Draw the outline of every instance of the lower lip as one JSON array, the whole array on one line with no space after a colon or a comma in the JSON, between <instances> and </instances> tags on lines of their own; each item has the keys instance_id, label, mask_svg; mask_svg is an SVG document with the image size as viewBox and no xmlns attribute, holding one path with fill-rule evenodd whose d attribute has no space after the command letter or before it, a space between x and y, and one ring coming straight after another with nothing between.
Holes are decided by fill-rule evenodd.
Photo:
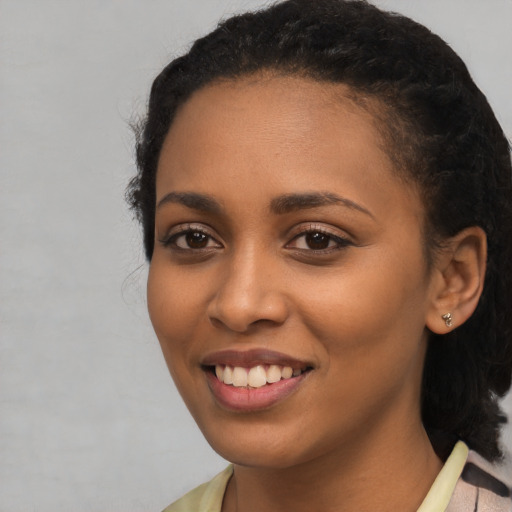
<instances>
[{"instance_id":1,"label":"lower lip","mask_svg":"<svg viewBox=\"0 0 512 512\"><path fill-rule=\"evenodd\" d=\"M206 374L208 385L215 399L223 408L236 411L244 411L246 412L266 409L282 401L296 391L309 373L305 372L298 376L287 379L283 379L275 383L265 385L259 388L236 387L222 383L212 372L207 371Z\"/></svg>"}]
</instances>

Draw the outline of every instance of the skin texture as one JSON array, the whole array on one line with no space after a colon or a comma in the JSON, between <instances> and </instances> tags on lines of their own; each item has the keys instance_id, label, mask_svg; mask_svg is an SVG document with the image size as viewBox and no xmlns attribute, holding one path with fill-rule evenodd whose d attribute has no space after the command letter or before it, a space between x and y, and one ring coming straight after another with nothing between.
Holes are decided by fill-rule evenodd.
<instances>
[{"instance_id":1,"label":"skin texture","mask_svg":"<svg viewBox=\"0 0 512 512\"><path fill-rule=\"evenodd\" d=\"M370 115L350 101L345 86L321 84L301 77L252 77L208 86L195 93L181 108L164 143L158 167L156 191L157 205L168 193L206 194L218 203L210 212L175 198L157 206L155 249L149 272L148 301L150 315L173 379L207 440L218 453L236 465L226 494L223 511L310 510L417 510L441 466L425 434L420 417L420 384L427 339L427 325L438 333L446 329L438 307L450 305L457 319L456 300L447 291L442 271L450 266L451 257L440 259L441 271L427 267L422 234L424 211L415 188L396 178ZM201 362L207 354L226 349L244 351L255 348L279 351L314 367L291 395L265 410L236 412L221 406L211 393ZM281 212L271 211L272 201L285 194L336 194L348 201ZM327 233L327 249L315 251L305 233ZM200 247L190 248L191 231L201 239Z\"/></svg>"}]
</instances>

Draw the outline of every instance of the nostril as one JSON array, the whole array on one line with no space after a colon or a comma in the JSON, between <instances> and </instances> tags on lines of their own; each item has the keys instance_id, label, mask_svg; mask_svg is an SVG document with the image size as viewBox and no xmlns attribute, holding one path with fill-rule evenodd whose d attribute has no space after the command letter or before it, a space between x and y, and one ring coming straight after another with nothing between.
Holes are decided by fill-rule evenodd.
<instances>
[{"instance_id":1,"label":"nostril","mask_svg":"<svg viewBox=\"0 0 512 512\"><path fill-rule=\"evenodd\" d=\"M210 323L215 327L219 328L223 326L223 322L221 322L218 318L212 317L210 315Z\"/></svg>"}]
</instances>

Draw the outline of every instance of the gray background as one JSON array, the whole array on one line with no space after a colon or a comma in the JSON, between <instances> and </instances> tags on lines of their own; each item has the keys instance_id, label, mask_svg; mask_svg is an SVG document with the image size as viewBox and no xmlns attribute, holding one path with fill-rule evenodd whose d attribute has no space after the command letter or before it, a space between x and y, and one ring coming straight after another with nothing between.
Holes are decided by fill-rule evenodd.
<instances>
[{"instance_id":1,"label":"gray background","mask_svg":"<svg viewBox=\"0 0 512 512\"><path fill-rule=\"evenodd\" d=\"M127 123L137 114L142 115L151 80L170 57L183 51L191 40L214 27L214 21L235 11L262 5L262 1L222 0L80 0L0 0L0 374L0 508L1 512L118 511L159 510L194 485L212 476L226 464L206 445L174 389L146 314L145 295L146 270L140 248L140 235L123 201L123 190L133 171L133 139ZM412 16L443 36L465 60L493 106L510 138L512 131L511 83L512 0L382 0L375 3ZM506 429L506 446L512 446L512 429ZM511 396L504 403L512 411Z\"/></svg>"}]
</instances>

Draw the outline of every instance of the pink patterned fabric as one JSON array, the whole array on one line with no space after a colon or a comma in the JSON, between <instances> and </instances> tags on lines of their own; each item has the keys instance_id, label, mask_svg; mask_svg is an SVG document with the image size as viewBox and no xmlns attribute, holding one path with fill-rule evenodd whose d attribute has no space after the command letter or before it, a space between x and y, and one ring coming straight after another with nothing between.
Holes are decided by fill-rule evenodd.
<instances>
[{"instance_id":1,"label":"pink patterned fabric","mask_svg":"<svg viewBox=\"0 0 512 512\"><path fill-rule=\"evenodd\" d=\"M475 452L470 451L465 465L448 506L445 512L512 512L512 468L503 466L493 466Z\"/></svg>"}]
</instances>

